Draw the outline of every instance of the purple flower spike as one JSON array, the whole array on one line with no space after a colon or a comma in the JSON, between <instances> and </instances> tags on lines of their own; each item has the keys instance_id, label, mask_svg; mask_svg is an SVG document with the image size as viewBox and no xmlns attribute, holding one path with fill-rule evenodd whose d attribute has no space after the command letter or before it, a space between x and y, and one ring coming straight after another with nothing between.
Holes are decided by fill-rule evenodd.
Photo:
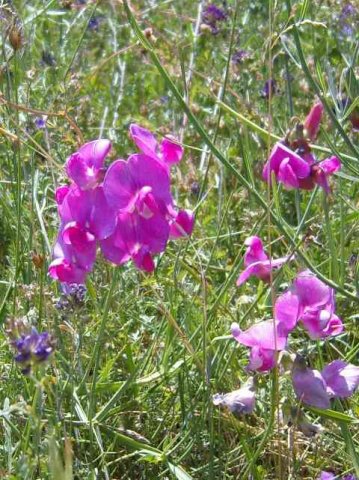
<instances>
[{"instance_id":1,"label":"purple flower spike","mask_svg":"<svg viewBox=\"0 0 359 480\"><path fill-rule=\"evenodd\" d=\"M236 284L239 286L246 282L251 276L256 276L265 282L269 282L271 270L279 267L290 259L288 257L284 257L274 260L270 260L264 251L262 240L256 236L251 236L243 243L248 247L244 256L244 261L245 269L238 278Z\"/></svg>"},{"instance_id":2,"label":"purple flower spike","mask_svg":"<svg viewBox=\"0 0 359 480\"><path fill-rule=\"evenodd\" d=\"M293 366L292 379L294 390L298 398L303 404L323 409L326 409L330 407L330 401L327 393L325 381L319 371L310 369L305 365L305 361L297 355Z\"/></svg>"},{"instance_id":3,"label":"purple flower spike","mask_svg":"<svg viewBox=\"0 0 359 480\"><path fill-rule=\"evenodd\" d=\"M29 374L32 368L46 361L52 353L54 349L54 341L48 332L38 333L36 329L33 328L31 333L22 335L12 342L14 347L18 352L15 357L15 361L22 365L22 372L25 374Z\"/></svg>"},{"instance_id":4,"label":"purple flower spike","mask_svg":"<svg viewBox=\"0 0 359 480\"><path fill-rule=\"evenodd\" d=\"M327 385L327 392L332 397L346 398L351 396L358 387L359 385L359 367L347 363L341 360L335 360L325 367L322 371L322 375Z\"/></svg>"},{"instance_id":5,"label":"purple flower spike","mask_svg":"<svg viewBox=\"0 0 359 480\"><path fill-rule=\"evenodd\" d=\"M225 21L227 17L225 11L214 4L208 4L203 11L202 20L204 24L210 26L212 35L217 35L219 32L219 28L218 23Z\"/></svg>"},{"instance_id":6,"label":"purple flower spike","mask_svg":"<svg viewBox=\"0 0 359 480\"><path fill-rule=\"evenodd\" d=\"M83 190L91 189L97 186L102 180L103 176L103 172L102 170L104 161L111 148L111 144L109 140L102 139L87 143L81 147L78 151L70 156L67 161L65 166L68 176Z\"/></svg>"},{"instance_id":7,"label":"purple flower spike","mask_svg":"<svg viewBox=\"0 0 359 480\"><path fill-rule=\"evenodd\" d=\"M287 189L299 188L301 179L304 179L310 175L310 166L306 161L293 151L282 143L278 142L274 147L267 162L264 167L262 175L264 180L267 182L271 182L271 174L274 173L278 181L284 185Z\"/></svg>"},{"instance_id":8,"label":"purple flower spike","mask_svg":"<svg viewBox=\"0 0 359 480\"><path fill-rule=\"evenodd\" d=\"M305 120L304 125L307 135L311 140L315 140L318 134L319 129L324 109L324 107L320 101L313 106Z\"/></svg>"},{"instance_id":9,"label":"purple flower spike","mask_svg":"<svg viewBox=\"0 0 359 480\"><path fill-rule=\"evenodd\" d=\"M227 407L232 413L241 414L248 414L252 413L255 407L255 394L253 382L253 378L250 378L240 389L224 394L220 394L218 393L213 396L213 404L217 406L220 405Z\"/></svg>"}]
</instances>

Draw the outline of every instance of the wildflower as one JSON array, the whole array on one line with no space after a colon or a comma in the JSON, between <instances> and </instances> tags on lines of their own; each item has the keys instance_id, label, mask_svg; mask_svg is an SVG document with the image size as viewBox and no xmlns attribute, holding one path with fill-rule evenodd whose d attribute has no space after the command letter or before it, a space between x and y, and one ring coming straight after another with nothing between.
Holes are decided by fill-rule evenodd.
<instances>
[{"instance_id":1,"label":"wildflower","mask_svg":"<svg viewBox=\"0 0 359 480\"><path fill-rule=\"evenodd\" d=\"M231 327L231 333L237 342L251 348L250 358L250 362L248 366L248 370L267 371L273 368L275 364L276 351L282 350L286 347L287 341L287 331L279 321L267 320L254 325L245 331L242 331L237 323L233 323Z\"/></svg>"},{"instance_id":2,"label":"wildflower","mask_svg":"<svg viewBox=\"0 0 359 480\"><path fill-rule=\"evenodd\" d=\"M232 62L237 65L241 64L243 61L249 57L249 53L245 50L237 50L233 53L232 58Z\"/></svg>"},{"instance_id":3,"label":"wildflower","mask_svg":"<svg viewBox=\"0 0 359 480\"><path fill-rule=\"evenodd\" d=\"M84 145L76 152L69 157L66 163L65 168L68 175L82 190L86 190L96 187L103 179L103 164L105 159L111 148L110 140L102 139L87 143Z\"/></svg>"},{"instance_id":4,"label":"wildflower","mask_svg":"<svg viewBox=\"0 0 359 480\"><path fill-rule=\"evenodd\" d=\"M303 404L312 406L323 409L328 409L330 406L330 400L326 388L326 384L321 374L318 370L313 370L307 367L303 358L297 355L293 366L292 375L292 381L294 390L298 398Z\"/></svg>"},{"instance_id":5,"label":"wildflower","mask_svg":"<svg viewBox=\"0 0 359 480\"><path fill-rule=\"evenodd\" d=\"M38 333L34 327L30 333L22 335L12 342L14 347L17 352L15 359L16 362L22 365L22 373L29 374L32 368L37 366L45 362L53 352L54 348L54 340L48 332Z\"/></svg>"},{"instance_id":6,"label":"wildflower","mask_svg":"<svg viewBox=\"0 0 359 480\"><path fill-rule=\"evenodd\" d=\"M88 23L88 27L87 28L91 31L98 31L101 23L102 21L102 17L98 16L93 16Z\"/></svg>"},{"instance_id":7,"label":"wildflower","mask_svg":"<svg viewBox=\"0 0 359 480\"><path fill-rule=\"evenodd\" d=\"M274 307L275 315L275 319L281 322L288 332L292 330L300 320L312 339L316 339L340 334L343 330L343 324L340 318L335 315L335 299L334 290L326 285L318 279L308 270L300 273L294 281L290 290L278 297Z\"/></svg>"},{"instance_id":8,"label":"wildflower","mask_svg":"<svg viewBox=\"0 0 359 480\"><path fill-rule=\"evenodd\" d=\"M263 98L268 99L271 97L272 97L277 93L279 92L279 89L278 89L276 80L272 79L270 79L266 81L263 88L260 93Z\"/></svg>"},{"instance_id":9,"label":"wildflower","mask_svg":"<svg viewBox=\"0 0 359 480\"><path fill-rule=\"evenodd\" d=\"M324 337L337 335L343 331L343 325L341 319L335 315L335 299L334 290L323 283L310 271L307 270L300 273L294 281L292 291L298 298L300 306L299 317L303 325L307 330L311 338L315 339Z\"/></svg>"},{"instance_id":10,"label":"wildflower","mask_svg":"<svg viewBox=\"0 0 359 480\"><path fill-rule=\"evenodd\" d=\"M359 367L352 365L340 360L333 361L320 372L307 367L303 359L298 354L293 364L292 379L294 389L298 398L303 404L325 409L330 407L330 399L335 398L345 398L350 397L359 386Z\"/></svg>"},{"instance_id":11,"label":"wildflower","mask_svg":"<svg viewBox=\"0 0 359 480\"><path fill-rule=\"evenodd\" d=\"M278 142L274 146L267 163L265 164L262 175L264 180L270 183L272 173L273 171L278 181L284 184L285 187L289 189L300 187L300 180L307 178L310 174L310 166L306 160L305 160L296 153L282 143Z\"/></svg>"},{"instance_id":12,"label":"wildflower","mask_svg":"<svg viewBox=\"0 0 359 480\"><path fill-rule=\"evenodd\" d=\"M213 396L213 404L217 406L220 405L227 407L232 413L241 414L248 414L252 413L255 407L255 395L253 378L250 378L240 389L224 394L220 394L218 393Z\"/></svg>"},{"instance_id":13,"label":"wildflower","mask_svg":"<svg viewBox=\"0 0 359 480\"><path fill-rule=\"evenodd\" d=\"M338 24L340 28L340 32L342 36L347 37L351 37L355 32L354 26L356 22L358 16L358 12L356 8L351 4L353 3L348 2L343 6L340 14L338 20Z\"/></svg>"},{"instance_id":14,"label":"wildflower","mask_svg":"<svg viewBox=\"0 0 359 480\"><path fill-rule=\"evenodd\" d=\"M42 116L40 117L36 117L34 122L37 129L45 129L46 127L46 122L47 118L46 116Z\"/></svg>"},{"instance_id":15,"label":"wildflower","mask_svg":"<svg viewBox=\"0 0 359 480\"><path fill-rule=\"evenodd\" d=\"M357 480L357 479L356 475L352 474L344 475L343 477L337 476L333 473L332 472L322 471L318 479L319 480L333 480L337 479L346 480Z\"/></svg>"},{"instance_id":16,"label":"wildflower","mask_svg":"<svg viewBox=\"0 0 359 480\"><path fill-rule=\"evenodd\" d=\"M159 145L153 134L146 129L136 124L130 124L130 135L139 149L146 155L157 160L166 165L169 165L179 163L183 155L183 149L181 145L177 143L174 137L166 136Z\"/></svg>"},{"instance_id":17,"label":"wildflower","mask_svg":"<svg viewBox=\"0 0 359 480\"><path fill-rule=\"evenodd\" d=\"M312 140L316 139L319 130L321 119L323 114L324 108L320 101L313 106L305 120L304 125L305 131L307 136Z\"/></svg>"},{"instance_id":18,"label":"wildflower","mask_svg":"<svg viewBox=\"0 0 359 480\"><path fill-rule=\"evenodd\" d=\"M336 475L330 472L322 471L318 480L334 480L336 477L337 479Z\"/></svg>"},{"instance_id":19,"label":"wildflower","mask_svg":"<svg viewBox=\"0 0 359 480\"><path fill-rule=\"evenodd\" d=\"M170 231L169 233L170 239L175 239L188 236L192 233L193 228L194 224L194 215L192 211L188 210L181 210L178 212L174 211L172 215L172 219L170 223Z\"/></svg>"},{"instance_id":20,"label":"wildflower","mask_svg":"<svg viewBox=\"0 0 359 480\"><path fill-rule=\"evenodd\" d=\"M335 360L328 365L323 369L322 374L327 386L327 392L331 397L346 398L351 396L359 385L359 367L347 363L341 360Z\"/></svg>"},{"instance_id":21,"label":"wildflower","mask_svg":"<svg viewBox=\"0 0 359 480\"><path fill-rule=\"evenodd\" d=\"M221 8L214 4L209 4L204 8L202 16L202 20L203 24L208 26L210 28L213 35L217 35L219 32L219 28L218 24L226 20L227 16L226 12Z\"/></svg>"},{"instance_id":22,"label":"wildflower","mask_svg":"<svg viewBox=\"0 0 359 480\"><path fill-rule=\"evenodd\" d=\"M237 286L239 286L246 282L250 276L255 276L266 282L270 282L270 275L272 270L279 267L287 261L289 260L289 257L284 257L274 260L270 260L265 252L264 252L262 240L256 236L251 236L243 243L248 247L244 256L244 260L245 270L242 272L237 280Z\"/></svg>"},{"instance_id":23,"label":"wildflower","mask_svg":"<svg viewBox=\"0 0 359 480\"><path fill-rule=\"evenodd\" d=\"M272 172L273 172L278 181L284 185L287 189L303 189L310 190L314 188L315 184L320 185L328 194L330 191L328 180L329 176L341 169L341 162L337 157L333 156L324 160L317 162L312 154L306 153L301 156L279 141L272 150L269 159L264 166L262 176L265 181L270 183Z\"/></svg>"},{"instance_id":24,"label":"wildflower","mask_svg":"<svg viewBox=\"0 0 359 480\"><path fill-rule=\"evenodd\" d=\"M105 159L111 148L109 140L97 140L85 144L66 161L65 169L73 184L60 186L56 191L55 195L58 211L61 221L60 229L53 253L54 259L48 268L50 276L66 284L83 284L88 273L92 270L96 257L97 246L100 245L104 257L111 262L120 265L132 259L137 267L149 272L155 270L152 255L165 251L168 239L183 237L191 234L194 223L194 214L188 210L179 210L175 207L170 188L170 177L169 164L180 162L183 152L183 148L168 136L159 145L151 132L133 124L130 131L142 153L131 155L127 161L117 160L106 170L104 166Z\"/></svg>"}]
</instances>

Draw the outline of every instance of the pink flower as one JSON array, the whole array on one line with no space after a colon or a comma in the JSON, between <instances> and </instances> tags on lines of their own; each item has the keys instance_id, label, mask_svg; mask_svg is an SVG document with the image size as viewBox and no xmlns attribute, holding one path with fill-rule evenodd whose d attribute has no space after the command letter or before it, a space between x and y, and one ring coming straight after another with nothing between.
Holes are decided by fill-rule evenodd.
<instances>
[{"instance_id":1,"label":"pink flower","mask_svg":"<svg viewBox=\"0 0 359 480\"><path fill-rule=\"evenodd\" d=\"M195 220L193 212L189 210L180 210L180 211L172 213L172 219L170 223L170 239L175 239L190 236L193 230L194 226L194 220Z\"/></svg>"},{"instance_id":2,"label":"pink flower","mask_svg":"<svg viewBox=\"0 0 359 480\"><path fill-rule=\"evenodd\" d=\"M287 341L287 334L286 330L280 322L271 320L267 320L256 324L252 326L245 331L242 331L237 323L233 323L231 327L231 333L237 342L251 348L249 368L247 369L259 371L267 371L274 367L275 363L275 352L282 350L286 347Z\"/></svg>"},{"instance_id":3,"label":"pink flower","mask_svg":"<svg viewBox=\"0 0 359 480\"><path fill-rule=\"evenodd\" d=\"M323 283L310 271L307 270L300 273L295 280L293 284L292 293L297 296L300 304L299 318L309 334L311 338L316 339L340 334L344 328L342 321L335 314L335 299L334 290Z\"/></svg>"},{"instance_id":4,"label":"pink flower","mask_svg":"<svg viewBox=\"0 0 359 480\"><path fill-rule=\"evenodd\" d=\"M304 125L305 130L307 135L311 140L315 140L317 136L319 129L324 109L324 108L321 102L317 102L311 109L308 115L305 120Z\"/></svg>"},{"instance_id":5,"label":"pink flower","mask_svg":"<svg viewBox=\"0 0 359 480\"><path fill-rule=\"evenodd\" d=\"M138 268L151 273L155 267L152 256L165 250L167 244L169 233L169 227L168 223L164 217L158 214L154 215L149 218L144 218L143 216L126 213L120 213L117 218L117 225L113 234L100 242L102 251L105 258L115 264L121 265L132 259Z\"/></svg>"},{"instance_id":6,"label":"pink flower","mask_svg":"<svg viewBox=\"0 0 359 480\"><path fill-rule=\"evenodd\" d=\"M69 157L65 166L67 174L81 189L86 190L93 188L101 182L103 175L103 166L104 160L111 148L110 140L102 139L89 142L84 145L76 152Z\"/></svg>"},{"instance_id":7,"label":"pink flower","mask_svg":"<svg viewBox=\"0 0 359 480\"><path fill-rule=\"evenodd\" d=\"M104 161L111 147L109 140L98 140L87 143L69 157L66 163L66 171L73 183L59 187L55 195L61 224L54 251L54 259L49 268L50 276L65 283L84 283L87 274L92 270L96 257L97 248L99 244L106 259L116 264L120 265L132 259L137 267L151 273L155 267L152 255L164 252L169 238L178 238L191 235L194 224L194 215L188 210L179 210L175 207L170 188L170 173L168 165L180 161L183 153L182 147L170 138L165 138L159 146L154 136L148 131L136 125L131 125L131 133L136 143L144 153L131 155L127 161L117 159L105 172Z\"/></svg>"},{"instance_id":8,"label":"pink flower","mask_svg":"<svg viewBox=\"0 0 359 480\"><path fill-rule=\"evenodd\" d=\"M265 165L263 171L263 179L267 182L271 182L271 176L273 171L279 183L283 183L286 188L290 189L295 188L299 188L299 180L307 178L310 174L310 165L296 153L282 143L278 142L274 146L270 155L269 159Z\"/></svg>"},{"instance_id":9,"label":"pink flower","mask_svg":"<svg viewBox=\"0 0 359 480\"><path fill-rule=\"evenodd\" d=\"M264 251L262 240L256 236L251 236L243 243L248 247L244 256L244 260L245 270L242 272L237 280L237 286L241 285L247 281L249 277L256 276L265 282L269 282L271 269L272 270L279 267L285 262L289 261L289 257L284 257L274 260L270 260Z\"/></svg>"},{"instance_id":10,"label":"pink flower","mask_svg":"<svg viewBox=\"0 0 359 480\"><path fill-rule=\"evenodd\" d=\"M183 148L176 141L173 137L166 136L159 145L153 134L146 129L136 124L130 124L130 134L138 148L146 155L162 161L167 166L175 163L179 163L183 155Z\"/></svg>"},{"instance_id":11,"label":"pink flower","mask_svg":"<svg viewBox=\"0 0 359 480\"><path fill-rule=\"evenodd\" d=\"M333 156L326 159L312 166L311 173L314 183L322 187L326 192L326 193L330 193L330 187L328 181L329 176L333 174L341 169L341 162L337 157Z\"/></svg>"},{"instance_id":12,"label":"pink flower","mask_svg":"<svg viewBox=\"0 0 359 480\"><path fill-rule=\"evenodd\" d=\"M273 172L278 182L283 184L288 189L299 189L312 190L316 184L322 187L328 194L330 190L328 178L341 168L341 161L335 156L320 161L316 161L314 155L309 152L306 152L300 155L292 150L287 146L279 142L275 145L270 155L269 159L264 166L262 176L264 180L270 183L272 172Z\"/></svg>"},{"instance_id":13,"label":"pink flower","mask_svg":"<svg viewBox=\"0 0 359 480\"><path fill-rule=\"evenodd\" d=\"M337 479L336 475L330 472L322 471L318 480L334 480L336 477Z\"/></svg>"}]
</instances>

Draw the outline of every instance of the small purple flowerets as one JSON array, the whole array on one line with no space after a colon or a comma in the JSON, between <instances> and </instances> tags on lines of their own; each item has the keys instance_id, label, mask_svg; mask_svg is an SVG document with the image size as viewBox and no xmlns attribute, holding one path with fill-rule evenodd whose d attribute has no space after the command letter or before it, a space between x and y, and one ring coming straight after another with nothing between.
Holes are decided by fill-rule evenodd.
<instances>
[{"instance_id":1,"label":"small purple flowerets","mask_svg":"<svg viewBox=\"0 0 359 480\"><path fill-rule=\"evenodd\" d=\"M22 366L22 373L29 374L33 368L46 361L54 351L54 341L52 337L48 332L38 333L34 327L31 332L32 333L24 334L11 342L17 353L14 360Z\"/></svg>"},{"instance_id":2,"label":"small purple flowerets","mask_svg":"<svg viewBox=\"0 0 359 480\"><path fill-rule=\"evenodd\" d=\"M155 268L152 255L163 252L169 240L191 235L194 224L194 214L187 210L177 210L170 191L170 166L181 161L183 149L174 139L166 136L159 145L151 132L137 125L131 125L129 132L142 153L131 155L128 160L115 160L107 170L104 166L104 161L111 148L110 140L98 140L87 143L68 158L65 167L68 176L73 183L58 188L55 195L61 222L60 230L54 249L54 259L49 268L49 276L66 284L84 284L87 274L92 270L96 257L97 248L99 245L105 258L115 264L121 265L132 259L139 269L150 272Z\"/></svg>"},{"instance_id":3,"label":"small purple flowerets","mask_svg":"<svg viewBox=\"0 0 359 480\"><path fill-rule=\"evenodd\" d=\"M209 4L204 8L202 16L202 20L205 25L209 26L213 35L217 35L220 32L218 24L226 20L227 16L226 12L221 8L214 4Z\"/></svg>"},{"instance_id":4,"label":"small purple flowerets","mask_svg":"<svg viewBox=\"0 0 359 480\"><path fill-rule=\"evenodd\" d=\"M283 184L286 189L298 189L311 190L317 185L322 187L326 193L330 193L329 177L341 169L341 161L335 156L330 157L320 161L317 161L309 145L309 140L313 140L317 137L323 112L323 105L319 102L313 106L306 119L303 126L306 137L299 138L290 143L289 140L277 142L272 149L270 156L263 169L262 176L264 181L271 183L273 174L278 182Z\"/></svg>"}]
</instances>

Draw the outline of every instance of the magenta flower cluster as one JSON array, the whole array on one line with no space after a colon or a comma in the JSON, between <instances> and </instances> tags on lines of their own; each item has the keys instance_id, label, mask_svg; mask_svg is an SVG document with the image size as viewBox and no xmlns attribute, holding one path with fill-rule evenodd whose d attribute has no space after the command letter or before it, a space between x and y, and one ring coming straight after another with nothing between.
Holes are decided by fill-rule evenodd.
<instances>
[{"instance_id":1,"label":"magenta flower cluster","mask_svg":"<svg viewBox=\"0 0 359 480\"><path fill-rule=\"evenodd\" d=\"M84 284L87 275L93 268L99 246L105 259L119 266L130 260L141 270L152 272L155 267L153 256L165 251L168 240L187 236L191 234L194 226L194 214L188 210L177 210L170 188L170 166L182 160L183 148L171 137L165 137L159 144L151 132L133 123L130 127L130 135L141 152L129 156L127 160L118 159L106 169L104 162L111 149L111 141L103 139L87 143L67 159L65 169L71 183L58 188L55 195L61 222L59 232L53 253L54 258L49 267L49 276L66 284Z\"/></svg>"},{"instance_id":2,"label":"magenta flower cluster","mask_svg":"<svg viewBox=\"0 0 359 480\"><path fill-rule=\"evenodd\" d=\"M274 306L274 319L266 320L253 325L243 332L237 323L233 323L231 327L232 336L238 343L250 348L248 371L267 372L276 366L279 352L287 349L289 335L299 323L307 332L311 339L319 339L333 336L340 334L344 328L342 320L335 314L335 295L334 290L322 282L309 269L299 273L288 290L278 297ZM292 369L292 379L293 387L298 399L304 404L324 409L329 408L331 398L346 398L352 395L359 384L359 367L347 363L341 360L336 360L325 366L321 372L308 368L302 358L298 354L294 361ZM275 260L270 260L264 250L262 239L254 236L244 241L247 248L244 257L245 269L240 275L236 285L241 285L253 274L267 283L273 270L291 258L285 257ZM254 392L245 386L241 389L222 396L215 395L213 399L214 403L226 405L231 411L235 411L240 402L246 402L241 408L241 413L248 413L254 409Z\"/></svg>"},{"instance_id":3,"label":"magenta flower cluster","mask_svg":"<svg viewBox=\"0 0 359 480\"><path fill-rule=\"evenodd\" d=\"M335 156L330 157L320 161L317 160L310 147L309 140L314 140L317 136L323 112L323 107L321 103L318 103L313 106L304 123L304 130L301 135L291 142L288 137L285 141L277 142L272 149L270 156L263 169L262 176L265 181L271 183L273 174L279 183L281 183L288 189L298 189L311 190L317 185L322 187L326 193L330 193L329 177L341 168L341 161Z\"/></svg>"}]
</instances>

